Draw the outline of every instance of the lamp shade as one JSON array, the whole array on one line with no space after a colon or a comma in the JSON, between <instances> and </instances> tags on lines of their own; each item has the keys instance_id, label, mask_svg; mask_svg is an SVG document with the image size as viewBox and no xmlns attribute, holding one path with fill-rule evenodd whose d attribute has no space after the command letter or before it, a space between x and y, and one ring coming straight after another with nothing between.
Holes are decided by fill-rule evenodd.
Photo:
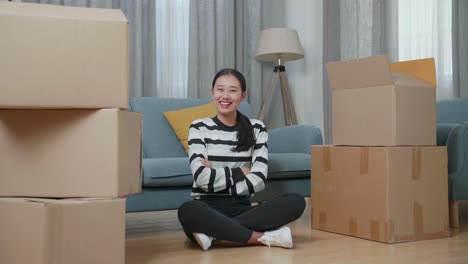
<instances>
[{"instance_id":1,"label":"lamp shade","mask_svg":"<svg viewBox=\"0 0 468 264\"><path fill-rule=\"evenodd\" d=\"M279 60L286 61L301 59L304 57L304 52L299 39L297 31L295 29L285 28L270 28L262 31L261 34L258 47L255 58L260 61L275 62Z\"/></svg>"}]
</instances>

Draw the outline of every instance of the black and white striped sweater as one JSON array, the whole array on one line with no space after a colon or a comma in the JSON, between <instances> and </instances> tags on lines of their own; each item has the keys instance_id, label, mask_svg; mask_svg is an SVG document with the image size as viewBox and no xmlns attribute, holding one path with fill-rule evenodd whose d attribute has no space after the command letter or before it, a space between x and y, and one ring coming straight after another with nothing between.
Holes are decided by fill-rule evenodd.
<instances>
[{"instance_id":1,"label":"black and white striped sweater","mask_svg":"<svg viewBox=\"0 0 468 264\"><path fill-rule=\"evenodd\" d=\"M212 118L204 118L193 121L189 129L189 154L191 170L194 180L191 196L214 195L229 195L233 196L242 195L247 195L251 196L265 188L268 168L268 150L267 146L268 134L265 126L260 120L250 119L253 128L256 141L256 145L247 151L239 152L235 152L230 150L237 145L237 126L230 127L223 124L217 117ZM208 159L211 163L211 169L202 164L202 159ZM245 176L240 167L246 167L250 168L250 173Z\"/></svg>"}]
</instances>

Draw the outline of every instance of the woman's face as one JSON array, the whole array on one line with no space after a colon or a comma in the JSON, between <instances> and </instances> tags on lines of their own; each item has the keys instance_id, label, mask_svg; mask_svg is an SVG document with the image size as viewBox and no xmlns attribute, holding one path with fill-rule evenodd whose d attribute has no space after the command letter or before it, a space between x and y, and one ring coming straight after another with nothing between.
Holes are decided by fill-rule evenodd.
<instances>
[{"instance_id":1,"label":"woman's face","mask_svg":"<svg viewBox=\"0 0 468 264\"><path fill-rule=\"evenodd\" d=\"M213 88L212 89L212 97L215 104L217 108L219 114L227 116L235 114L241 101L246 97L246 92L242 92L240 83L237 78L231 75L223 75L217 79Z\"/></svg>"}]
</instances>

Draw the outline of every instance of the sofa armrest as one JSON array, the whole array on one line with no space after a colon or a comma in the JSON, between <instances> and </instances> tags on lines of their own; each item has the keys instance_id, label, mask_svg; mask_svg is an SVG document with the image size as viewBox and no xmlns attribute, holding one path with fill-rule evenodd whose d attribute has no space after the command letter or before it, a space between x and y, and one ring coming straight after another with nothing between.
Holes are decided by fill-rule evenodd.
<instances>
[{"instance_id":1,"label":"sofa armrest","mask_svg":"<svg viewBox=\"0 0 468 264\"><path fill-rule=\"evenodd\" d=\"M448 164L449 190L449 198L452 200L459 200L468 199L468 122L463 122L459 123L437 123L437 145L447 146Z\"/></svg>"},{"instance_id":2,"label":"sofa armrest","mask_svg":"<svg viewBox=\"0 0 468 264\"><path fill-rule=\"evenodd\" d=\"M269 152L274 153L310 153L310 145L319 145L323 144L322 135L320 129L312 125L294 125L292 126L282 127L269 130L268 135L269 135L268 144Z\"/></svg>"}]
</instances>

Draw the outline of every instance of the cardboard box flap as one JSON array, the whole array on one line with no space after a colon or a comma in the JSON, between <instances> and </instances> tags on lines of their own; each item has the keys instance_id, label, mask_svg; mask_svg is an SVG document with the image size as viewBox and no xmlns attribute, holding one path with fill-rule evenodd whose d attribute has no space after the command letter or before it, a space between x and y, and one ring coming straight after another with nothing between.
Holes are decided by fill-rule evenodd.
<instances>
[{"instance_id":1,"label":"cardboard box flap","mask_svg":"<svg viewBox=\"0 0 468 264\"><path fill-rule=\"evenodd\" d=\"M42 17L47 18L57 18L73 20L86 20L97 21L118 22L129 23L126 17L120 9L91 8L75 7L69 7L54 5L26 3L18 3L0 2L0 14L20 16Z\"/></svg>"},{"instance_id":2,"label":"cardboard box flap","mask_svg":"<svg viewBox=\"0 0 468 264\"><path fill-rule=\"evenodd\" d=\"M327 63L327 69L330 87L332 90L336 90L367 87L372 86L379 86L392 85L393 83L390 69L388 63L387 56L381 55L382 56L377 56L360 59Z\"/></svg>"},{"instance_id":3,"label":"cardboard box flap","mask_svg":"<svg viewBox=\"0 0 468 264\"><path fill-rule=\"evenodd\" d=\"M434 58L429 58L425 59L405 61L390 63L390 69L392 73L402 73L412 75L421 80L432 85L435 88L437 84L436 76L436 72Z\"/></svg>"},{"instance_id":4,"label":"cardboard box flap","mask_svg":"<svg viewBox=\"0 0 468 264\"><path fill-rule=\"evenodd\" d=\"M414 76L409 74L399 73L392 73L392 78L395 85L402 86L406 86L413 87L411 86L417 87L421 87L436 88L432 84L422 80Z\"/></svg>"}]
</instances>

